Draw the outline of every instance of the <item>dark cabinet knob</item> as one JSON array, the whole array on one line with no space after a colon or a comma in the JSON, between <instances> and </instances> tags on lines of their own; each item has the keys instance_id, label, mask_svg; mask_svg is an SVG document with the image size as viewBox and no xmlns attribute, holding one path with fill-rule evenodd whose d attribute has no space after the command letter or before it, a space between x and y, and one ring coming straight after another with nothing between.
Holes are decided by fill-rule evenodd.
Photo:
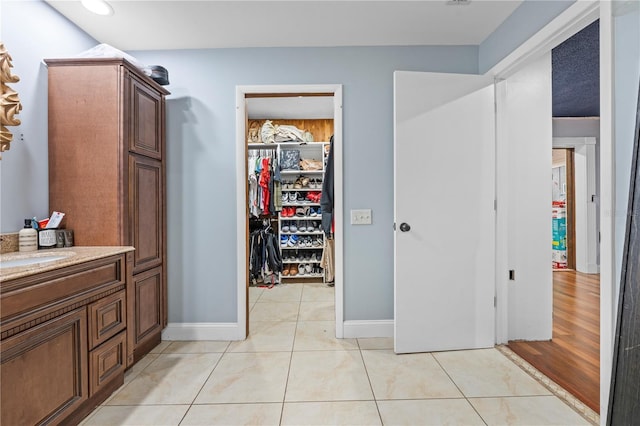
<instances>
[{"instance_id":1,"label":"dark cabinet knob","mask_svg":"<svg viewBox=\"0 0 640 426\"><path fill-rule=\"evenodd\" d=\"M402 223L400 226L400 230L403 232L407 232L412 228L406 223Z\"/></svg>"}]
</instances>

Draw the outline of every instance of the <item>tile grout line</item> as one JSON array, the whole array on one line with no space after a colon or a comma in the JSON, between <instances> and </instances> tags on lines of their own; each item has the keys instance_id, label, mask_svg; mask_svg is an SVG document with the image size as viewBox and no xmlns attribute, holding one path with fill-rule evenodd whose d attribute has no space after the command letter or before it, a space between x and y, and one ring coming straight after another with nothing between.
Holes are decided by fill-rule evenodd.
<instances>
[{"instance_id":1,"label":"tile grout line","mask_svg":"<svg viewBox=\"0 0 640 426\"><path fill-rule=\"evenodd\" d=\"M471 402L467 396L462 390L456 382L451 376L433 353L433 352L428 353L434 360L451 381L458 390L465 400L471 407L485 425L488 425L487 421L486 421Z\"/></svg>"},{"instance_id":2,"label":"tile grout line","mask_svg":"<svg viewBox=\"0 0 640 426\"><path fill-rule=\"evenodd\" d=\"M507 358L524 371L531 377L543 386L582 417L593 425L596 426L600 424L600 415L587 406L533 366L510 349L505 345L495 345L496 349Z\"/></svg>"},{"instance_id":3,"label":"tile grout line","mask_svg":"<svg viewBox=\"0 0 640 426\"><path fill-rule=\"evenodd\" d=\"M366 376L370 386L373 398L380 421L380 424L384 426L384 424L378 403L378 400L375 393L368 370L362 351L362 349L360 345L359 339L355 338L356 342L358 346L358 348L365 371Z\"/></svg>"},{"instance_id":4,"label":"tile grout line","mask_svg":"<svg viewBox=\"0 0 640 426\"><path fill-rule=\"evenodd\" d=\"M296 318L296 326L294 332L290 355L289 363L287 372L287 376L285 384L285 388L283 393L281 410L280 414L279 425L282 425L287 390L290 376L292 360L294 351L296 335L297 333L300 314L302 295L304 291L304 285L300 295L300 301L298 301L298 310Z\"/></svg>"},{"instance_id":5,"label":"tile grout line","mask_svg":"<svg viewBox=\"0 0 640 426\"><path fill-rule=\"evenodd\" d=\"M192 408L196 399L197 399L205 385L211 377L216 368L219 364L223 357L228 351L231 342L228 342L224 350L218 359L215 363L211 371L207 377L203 382L200 388L193 399L188 408L185 412L183 416L178 424L178 426L182 424L187 415ZM220 353L218 352L206 352L209 353Z\"/></svg>"}]
</instances>

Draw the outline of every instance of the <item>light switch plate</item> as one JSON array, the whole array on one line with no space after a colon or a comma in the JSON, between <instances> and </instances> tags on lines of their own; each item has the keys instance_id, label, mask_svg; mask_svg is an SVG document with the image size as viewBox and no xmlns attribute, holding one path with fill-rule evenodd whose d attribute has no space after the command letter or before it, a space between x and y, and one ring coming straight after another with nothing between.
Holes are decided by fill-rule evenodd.
<instances>
[{"instance_id":1,"label":"light switch plate","mask_svg":"<svg viewBox=\"0 0 640 426\"><path fill-rule=\"evenodd\" d=\"M371 209L359 209L357 210L351 210L351 221L350 221L352 225L363 225L372 224L372 213Z\"/></svg>"}]
</instances>

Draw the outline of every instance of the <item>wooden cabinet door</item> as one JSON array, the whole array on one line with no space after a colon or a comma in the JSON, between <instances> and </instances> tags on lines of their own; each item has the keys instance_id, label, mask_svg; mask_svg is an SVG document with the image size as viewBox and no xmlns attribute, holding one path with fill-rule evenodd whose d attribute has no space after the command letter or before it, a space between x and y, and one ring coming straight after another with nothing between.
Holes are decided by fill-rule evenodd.
<instances>
[{"instance_id":1,"label":"wooden cabinet door","mask_svg":"<svg viewBox=\"0 0 640 426\"><path fill-rule=\"evenodd\" d=\"M88 359L86 310L84 307L73 311L6 339L1 342L2 359L0 368L1 382L1 424L10 425L57 424L79 407L88 397Z\"/></svg>"},{"instance_id":2,"label":"wooden cabinet door","mask_svg":"<svg viewBox=\"0 0 640 426\"><path fill-rule=\"evenodd\" d=\"M133 273L135 274L153 267L161 265L163 261L164 237L164 191L163 168L160 161L137 155L129 154L129 208L130 242L135 248Z\"/></svg>"},{"instance_id":3,"label":"wooden cabinet door","mask_svg":"<svg viewBox=\"0 0 640 426\"><path fill-rule=\"evenodd\" d=\"M163 312L164 308L163 299L163 271L161 266L138 274L133 276L133 284L129 289L134 294L128 294L129 314L133 316L133 324L128 325L128 329L130 337L129 344L133 346L136 350L143 345L148 344L150 340L158 340L155 344L159 343L159 338L159 334L163 327Z\"/></svg>"},{"instance_id":4,"label":"wooden cabinet door","mask_svg":"<svg viewBox=\"0 0 640 426\"><path fill-rule=\"evenodd\" d=\"M130 127L129 132L130 136L129 145L129 150L136 153L158 159L161 159L163 155L164 109L164 103L162 95L146 84L131 76L130 95Z\"/></svg>"}]
</instances>

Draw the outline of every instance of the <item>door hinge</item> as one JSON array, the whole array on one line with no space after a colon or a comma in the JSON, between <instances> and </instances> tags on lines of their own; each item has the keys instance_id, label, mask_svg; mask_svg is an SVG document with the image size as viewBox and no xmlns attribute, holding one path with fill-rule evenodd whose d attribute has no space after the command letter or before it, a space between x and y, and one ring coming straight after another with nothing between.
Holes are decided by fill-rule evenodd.
<instances>
[{"instance_id":1,"label":"door hinge","mask_svg":"<svg viewBox=\"0 0 640 426\"><path fill-rule=\"evenodd\" d=\"M396 224L394 221L393 228L394 232L396 229Z\"/></svg>"},{"instance_id":2,"label":"door hinge","mask_svg":"<svg viewBox=\"0 0 640 426\"><path fill-rule=\"evenodd\" d=\"M498 297L494 296L494 307L497 307L497 298Z\"/></svg>"},{"instance_id":3,"label":"door hinge","mask_svg":"<svg viewBox=\"0 0 640 426\"><path fill-rule=\"evenodd\" d=\"M515 280L515 270L509 270L509 280Z\"/></svg>"}]
</instances>

